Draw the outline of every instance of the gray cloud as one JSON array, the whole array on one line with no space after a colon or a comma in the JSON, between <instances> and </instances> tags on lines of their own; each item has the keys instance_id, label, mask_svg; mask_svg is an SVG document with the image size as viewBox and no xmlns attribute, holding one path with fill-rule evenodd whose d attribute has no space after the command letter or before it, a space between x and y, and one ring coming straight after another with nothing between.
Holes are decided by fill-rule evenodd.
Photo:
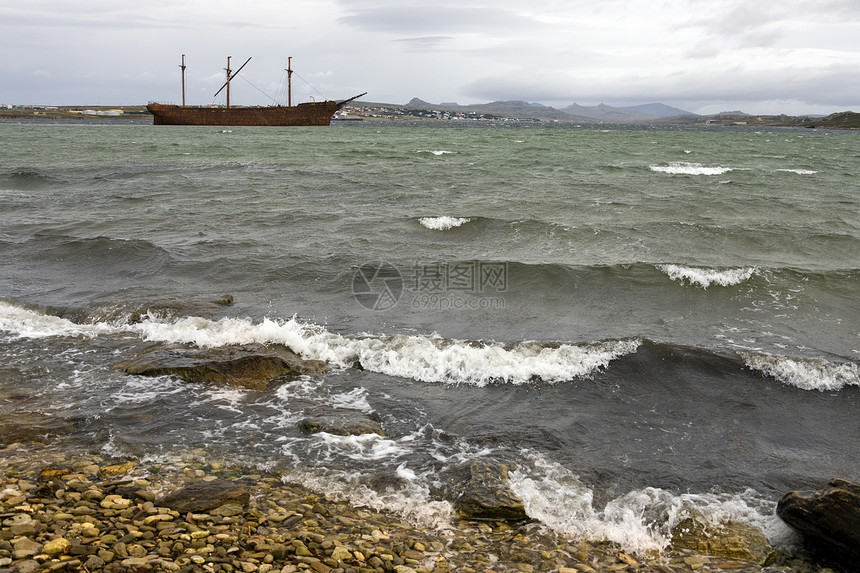
<instances>
[{"instance_id":1,"label":"gray cloud","mask_svg":"<svg viewBox=\"0 0 860 573\"><path fill-rule=\"evenodd\" d=\"M226 55L255 58L242 74L243 79L268 91L280 74L287 56L294 56L294 67L307 83L298 84L299 97L346 97L368 90L370 100L404 103L412 98L465 103L519 98L554 105L610 103L687 102L691 111L722 105L755 113L820 113L860 108L860 93L856 71L860 66L860 4L854 0L784 0L779 3L753 3L746 0L667 0L645 3L628 0L533 0L529 3L500 0L493 2L441 0L432 6L415 0L296 0L288 6L277 0L245 0L240 18L232 0L189 1L145 0L129 4L102 0L31 0L18 6L0 5L0 50L5 54L0 103L135 104L177 100L179 54L188 53L189 92L197 103L208 103L222 78ZM234 97L247 104L272 103L258 91L239 84Z\"/></svg>"}]
</instances>

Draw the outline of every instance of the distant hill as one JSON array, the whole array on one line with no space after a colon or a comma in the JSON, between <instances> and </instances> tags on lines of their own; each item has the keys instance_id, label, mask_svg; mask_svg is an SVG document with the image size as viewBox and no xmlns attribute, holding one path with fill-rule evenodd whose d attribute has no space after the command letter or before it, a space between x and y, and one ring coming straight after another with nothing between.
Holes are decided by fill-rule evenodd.
<instances>
[{"instance_id":1,"label":"distant hill","mask_svg":"<svg viewBox=\"0 0 860 573\"><path fill-rule=\"evenodd\" d=\"M412 109L435 109L449 111L455 111L468 113L491 114L495 116L503 116L523 118L554 119L564 121L569 121L575 119L563 111L547 106L542 106L520 100L506 101L498 101L481 104L461 105L453 103L432 104L418 98L413 98L404 107Z\"/></svg>"},{"instance_id":2,"label":"distant hill","mask_svg":"<svg viewBox=\"0 0 860 573\"><path fill-rule=\"evenodd\" d=\"M499 101L481 104L461 105L454 103L433 104L415 97L404 106L411 109L438 109L442 110L492 114L498 116L523 117L565 121L602 122L645 122L673 117L696 115L690 112L658 103L653 103L627 107L615 107L602 104L595 106L582 106L575 103L563 109L558 109L538 103L519 100Z\"/></svg>"},{"instance_id":3,"label":"distant hill","mask_svg":"<svg viewBox=\"0 0 860 573\"><path fill-rule=\"evenodd\" d=\"M607 122L641 122L672 117L693 116L693 113L658 103L646 104L628 107L617 107L601 104L594 106L582 106L574 103L562 111L578 117L585 117L595 120Z\"/></svg>"},{"instance_id":4,"label":"distant hill","mask_svg":"<svg viewBox=\"0 0 860 573\"><path fill-rule=\"evenodd\" d=\"M690 124L804 127L816 127L828 129L860 129L860 113L848 111L835 113L825 117L818 116L752 115L738 110L709 115L700 115L659 103L653 103L627 107L616 107L603 104L595 106L582 106L574 103L563 110L537 103L518 100L493 102L482 104L463 105L453 102L434 104L414 97L405 105L362 102L366 106L384 109L408 110L407 115L420 118L434 117L432 112L457 112L472 115L486 115L498 118L509 118L574 122L585 124L604 123L652 123L686 125Z\"/></svg>"}]
</instances>

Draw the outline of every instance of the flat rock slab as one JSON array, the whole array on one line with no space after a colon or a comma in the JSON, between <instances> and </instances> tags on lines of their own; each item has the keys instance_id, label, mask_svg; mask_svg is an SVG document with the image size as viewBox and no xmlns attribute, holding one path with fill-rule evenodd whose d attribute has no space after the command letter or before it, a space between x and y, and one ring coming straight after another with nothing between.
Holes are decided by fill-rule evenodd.
<instances>
[{"instance_id":1,"label":"flat rock slab","mask_svg":"<svg viewBox=\"0 0 860 573\"><path fill-rule=\"evenodd\" d=\"M201 513L213 510L227 504L243 506L248 503L250 496L249 489L224 480L217 479L212 481L194 483L170 493L159 501L158 505L170 508L183 513L189 512L194 513Z\"/></svg>"},{"instance_id":2,"label":"flat rock slab","mask_svg":"<svg viewBox=\"0 0 860 573\"><path fill-rule=\"evenodd\" d=\"M275 379L286 376L315 375L327 371L325 362L317 360L304 360L284 345L265 345L254 344L206 349L182 345L159 345L120 365L127 374L153 376L173 375L190 382L227 383L256 390L266 390Z\"/></svg>"},{"instance_id":3,"label":"flat rock slab","mask_svg":"<svg viewBox=\"0 0 860 573\"><path fill-rule=\"evenodd\" d=\"M4 414L0 420L0 445L6 445L16 442L24 442L45 441L50 437L67 434L73 429L74 425L61 418L56 417L36 412L9 412Z\"/></svg>"}]
</instances>

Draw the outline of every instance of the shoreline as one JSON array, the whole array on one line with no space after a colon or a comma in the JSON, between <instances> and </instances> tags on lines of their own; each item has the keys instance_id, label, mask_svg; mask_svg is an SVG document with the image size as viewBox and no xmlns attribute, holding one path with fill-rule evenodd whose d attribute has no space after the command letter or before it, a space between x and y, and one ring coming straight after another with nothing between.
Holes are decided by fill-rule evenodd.
<instances>
[{"instance_id":1,"label":"shoreline","mask_svg":"<svg viewBox=\"0 0 860 573\"><path fill-rule=\"evenodd\" d=\"M0 571L224 571L293 573L302 570L318 573L385 573L506 572L535 573L541 571L561 573L723 571L806 573L830 571L801 556L780 554L775 564L764 567L751 563L671 548L659 555L630 555L609 543L594 543L565 539L534 521L514 523L453 520L453 529L436 530L408 525L398 515L355 506L289 482L289 474L246 473L242 468L207 464L165 465L46 450L44 445L15 443L0 450ZM245 498L214 501L215 507L182 511L161 505L166 495L202 484L225 485L248 494Z\"/></svg>"}]
</instances>

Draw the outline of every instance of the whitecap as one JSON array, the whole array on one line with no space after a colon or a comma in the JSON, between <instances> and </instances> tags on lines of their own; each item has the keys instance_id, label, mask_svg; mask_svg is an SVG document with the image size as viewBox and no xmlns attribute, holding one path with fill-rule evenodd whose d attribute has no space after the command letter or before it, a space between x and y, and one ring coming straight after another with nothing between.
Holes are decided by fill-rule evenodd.
<instances>
[{"instance_id":1,"label":"whitecap","mask_svg":"<svg viewBox=\"0 0 860 573\"><path fill-rule=\"evenodd\" d=\"M679 162L673 162L666 165L650 165L649 167L652 171L670 174L697 175L719 175L733 170L733 168L720 166L714 167L706 167L699 163Z\"/></svg>"},{"instance_id":2,"label":"whitecap","mask_svg":"<svg viewBox=\"0 0 860 573\"><path fill-rule=\"evenodd\" d=\"M777 169L778 172L786 172L793 173L801 175L810 175L818 173L816 170L802 169L789 169Z\"/></svg>"},{"instance_id":3,"label":"whitecap","mask_svg":"<svg viewBox=\"0 0 860 573\"><path fill-rule=\"evenodd\" d=\"M796 358L759 352L743 351L739 353L748 368L759 371L785 384L808 390L831 391L839 390L847 386L860 386L860 367L855 363L837 363L818 358Z\"/></svg>"},{"instance_id":4,"label":"whitecap","mask_svg":"<svg viewBox=\"0 0 860 573\"><path fill-rule=\"evenodd\" d=\"M434 155L439 156L447 154L453 154L453 152L452 151L442 150L420 150L416 153L429 153Z\"/></svg>"},{"instance_id":5,"label":"whitecap","mask_svg":"<svg viewBox=\"0 0 860 573\"><path fill-rule=\"evenodd\" d=\"M690 267L674 264L657 265L657 268L667 274L673 280L683 283L687 281L692 285L698 285L706 289L711 285L726 286L731 286L739 284L747 280L758 271L755 267L720 269Z\"/></svg>"},{"instance_id":6,"label":"whitecap","mask_svg":"<svg viewBox=\"0 0 860 573\"><path fill-rule=\"evenodd\" d=\"M452 228L459 227L471 221L470 218L443 216L436 217L423 217L419 219L420 224L425 227L432 230L448 230Z\"/></svg>"},{"instance_id":7,"label":"whitecap","mask_svg":"<svg viewBox=\"0 0 860 573\"><path fill-rule=\"evenodd\" d=\"M427 382L462 383L484 386L494 382L524 384L538 378L546 382L557 382L588 376L607 367L611 361L621 356L635 352L640 344L638 340L606 341L592 344L548 346L537 342L524 342L509 347L493 342L475 343L432 336L408 335L375 336L371 335L347 336L333 333L320 326L301 323L294 318L286 321L275 321L267 318L258 324L246 319L226 318L215 321L197 317L187 317L170 323L154 318L133 326L147 340L180 343L192 343L202 347L259 343L282 343L307 359L322 360L333 366L348 367L358 362L365 370Z\"/></svg>"}]
</instances>

